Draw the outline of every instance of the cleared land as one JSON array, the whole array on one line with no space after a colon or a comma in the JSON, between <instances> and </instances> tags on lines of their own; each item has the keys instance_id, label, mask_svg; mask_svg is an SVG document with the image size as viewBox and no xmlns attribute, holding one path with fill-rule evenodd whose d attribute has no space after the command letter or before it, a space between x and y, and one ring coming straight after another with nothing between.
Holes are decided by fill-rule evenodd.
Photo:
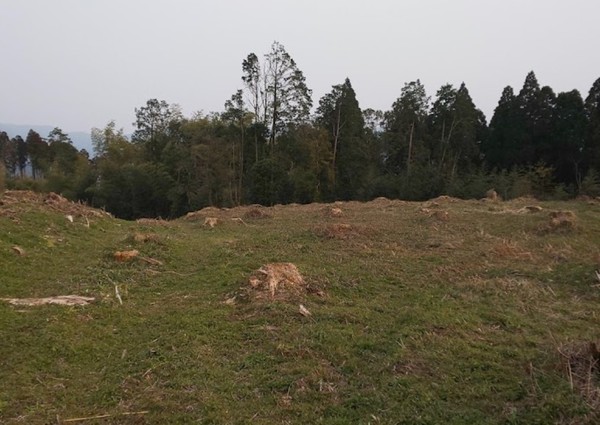
<instances>
[{"instance_id":1,"label":"cleared land","mask_svg":"<svg viewBox=\"0 0 600 425\"><path fill-rule=\"evenodd\" d=\"M599 352L593 342L600 340L600 280L594 271L600 267L600 203L592 200L548 203L525 198L509 202L463 201L447 198L415 203L379 199L372 202L201 210L177 221L143 220L129 223L59 198L20 192L6 192L0 200L0 299L25 299L75 295L95 298L88 305L24 305L0 301L0 422L9 424L116 423L256 423L324 424L527 423L591 424L600 422ZM272 264L293 263L279 270L280 278L267 276Z\"/></svg>"}]
</instances>

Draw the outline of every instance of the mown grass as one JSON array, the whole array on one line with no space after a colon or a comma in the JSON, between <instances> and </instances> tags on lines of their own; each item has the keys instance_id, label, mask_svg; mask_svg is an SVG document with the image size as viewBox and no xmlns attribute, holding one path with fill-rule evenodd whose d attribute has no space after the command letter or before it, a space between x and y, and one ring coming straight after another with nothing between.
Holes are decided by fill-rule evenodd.
<instances>
[{"instance_id":1,"label":"mown grass","mask_svg":"<svg viewBox=\"0 0 600 425\"><path fill-rule=\"evenodd\" d=\"M95 296L98 301L87 307L16 307L0 302L0 423L64 423L71 418L112 415L83 423L303 423L337 424L594 423L600 418L597 407L570 383L563 366L559 348L600 339L599 290L594 272L600 240L600 205L581 202L540 204L545 211L528 214L515 212L532 200L506 203L442 200L432 203L405 203L381 200L370 203L344 203L342 217L328 217L322 205L276 207L269 209L270 218L230 220L244 215L245 208L216 212L221 222L212 230L200 220L179 220L162 227L95 217L88 224L79 216L72 224L59 212L29 204L0 216L0 298L75 294ZM223 301L245 284L251 272L269 262L293 262L308 281L326 292L272 301L247 299L230 306ZM543 230L550 210L568 210L577 214L577 228L552 232ZM144 256L162 261L164 265L114 262L114 251L136 248ZM134 233L153 233L151 241L135 242ZM298 314L299 302L313 312L310 318ZM331 224L349 224L352 231L338 232ZM22 246L27 255L18 257L11 246ZM448 211L447 219L431 213L438 210ZM114 295L118 286L123 304Z\"/></svg>"}]
</instances>

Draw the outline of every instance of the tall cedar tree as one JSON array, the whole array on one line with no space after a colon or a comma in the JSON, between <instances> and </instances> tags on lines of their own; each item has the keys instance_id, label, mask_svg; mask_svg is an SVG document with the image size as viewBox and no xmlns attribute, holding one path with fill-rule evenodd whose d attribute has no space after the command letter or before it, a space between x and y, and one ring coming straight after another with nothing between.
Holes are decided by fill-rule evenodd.
<instances>
[{"instance_id":1,"label":"tall cedar tree","mask_svg":"<svg viewBox=\"0 0 600 425\"><path fill-rule=\"evenodd\" d=\"M365 121L350 81L347 77L343 84L333 86L332 91L321 98L316 113L316 120L319 125L328 132L332 154L331 168L334 179L334 194L336 198L348 200L354 198L364 191L365 180L367 176L369 154L365 129Z\"/></svg>"},{"instance_id":2,"label":"tall cedar tree","mask_svg":"<svg viewBox=\"0 0 600 425\"><path fill-rule=\"evenodd\" d=\"M598 78L591 87L585 101L585 110L588 123L585 138L585 155L589 160L588 166L600 172L600 78Z\"/></svg>"},{"instance_id":3,"label":"tall cedar tree","mask_svg":"<svg viewBox=\"0 0 600 425\"><path fill-rule=\"evenodd\" d=\"M411 166L415 157L420 160L423 156L427 136L426 119L428 114L429 100L426 94L425 89L419 80L404 84L400 97L392 104L392 110L385 113L384 158L387 171L398 175L404 172L410 176Z\"/></svg>"}]
</instances>

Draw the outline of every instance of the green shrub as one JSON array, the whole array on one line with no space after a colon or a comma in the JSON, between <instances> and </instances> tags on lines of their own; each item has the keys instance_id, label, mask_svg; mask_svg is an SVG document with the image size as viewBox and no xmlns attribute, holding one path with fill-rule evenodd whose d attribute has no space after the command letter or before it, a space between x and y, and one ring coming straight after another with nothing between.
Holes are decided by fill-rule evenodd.
<instances>
[{"instance_id":1,"label":"green shrub","mask_svg":"<svg viewBox=\"0 0 600 425\"><path fill-rule=\"evenodd\" d=\"M592 168L588 170L586 175L582 181L579 190L579 194L593 197L600 196L600 177L595 169Z\"/></svg>"}]
</instances>

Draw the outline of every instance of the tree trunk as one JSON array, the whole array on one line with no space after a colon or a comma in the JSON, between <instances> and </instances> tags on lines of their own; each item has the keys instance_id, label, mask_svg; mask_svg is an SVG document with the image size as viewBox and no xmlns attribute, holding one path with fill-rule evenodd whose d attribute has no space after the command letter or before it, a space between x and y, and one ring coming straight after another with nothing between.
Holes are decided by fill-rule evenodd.
<instances>
[{"instance_id":1,"label":"tree trunk","mask_svg":"<svg viewBox=\"0 0 600 425\"><path fill-rule=\"evenodd\" d=\"M410 167L412 152L413 139L414 129L414 120L411 125L411 127L409 139L409 144L407 160L407 175L411 174L410 173Z\"/></svg>"}]
</instances>

